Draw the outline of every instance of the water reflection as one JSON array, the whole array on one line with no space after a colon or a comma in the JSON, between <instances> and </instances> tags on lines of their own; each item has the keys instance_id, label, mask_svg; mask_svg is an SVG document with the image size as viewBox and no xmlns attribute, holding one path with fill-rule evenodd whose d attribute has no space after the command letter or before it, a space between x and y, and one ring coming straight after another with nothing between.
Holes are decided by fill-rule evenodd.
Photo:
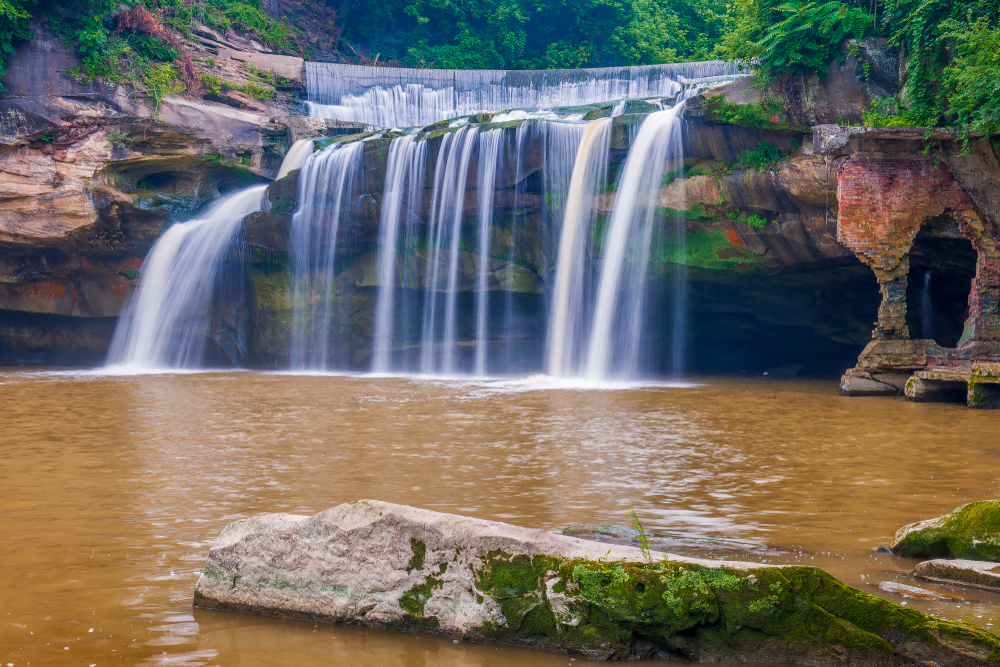
<instances>
[{"instance_id":1,"label":"water reflection","mask_svg":"<svg viewBox=\"0 0 1000 667\"><path fill-rule=\"evenodd\" d=\"M904 597L874 588L880 580L908 582L912 562L870 552L904 523L941 514L968 500L994 496L995 437L1000 415L948 405L917 405L885 399L843 399L831 383L713 380L687 386L644 386L612 391L530 387L504 382L451 382L419 379L219 373L130 377L0 373L4 413L0 438L0 538L7 549L0 553L3 662L99 664L110 662L199 665L279 664L436 665L565 664L569 658L539 652L463 644L436 637L399 635L191 609L191 591L208 549L224 524L269 510L309 514L364 496L553 530L579 522L624 523L621 510L632 501L648 529L751 541L783 548L759 559L820 565L854 585L900 602ZM907 601L920 609L985 625L996 622L996 595L966 590L963 601Z\"/></svg>"}]
</instances>

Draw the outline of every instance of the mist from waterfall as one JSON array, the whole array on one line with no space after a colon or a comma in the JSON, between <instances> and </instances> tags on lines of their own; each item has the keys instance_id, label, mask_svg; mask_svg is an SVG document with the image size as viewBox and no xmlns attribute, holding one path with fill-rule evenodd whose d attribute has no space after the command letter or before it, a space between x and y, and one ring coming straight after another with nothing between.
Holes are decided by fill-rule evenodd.
<instances>
[{"instance_id":1,"label":"mist from waterfall","mask_svg":"<svg viewBox=\"0 0 1000 667\"><path fill-rule=\"evenodd\" d=\"M309 112L311 116L361 122L380 127L415 127L465 115L513 109L557 109L627 99L663 97L676 99L690 80L732 76L739 71L721 60L707 62L568 70L508 71L504 70L453 70L392 68L309 62L306 67Z\"/></svg>"}]
</instances>

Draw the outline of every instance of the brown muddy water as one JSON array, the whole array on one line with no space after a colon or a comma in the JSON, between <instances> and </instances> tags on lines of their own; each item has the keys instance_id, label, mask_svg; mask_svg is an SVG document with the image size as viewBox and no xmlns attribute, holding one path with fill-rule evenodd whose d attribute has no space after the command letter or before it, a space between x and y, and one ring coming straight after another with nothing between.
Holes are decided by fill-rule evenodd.
<instances>
[{"instance_id":1,"label":"brown muddy water","mask_svg":"<svg viewBox=\"0 0 1000 667\"><path fill-rule=\"evenodd\" d=\"M1000 615L1000 595L919 583L905 574L916 562L871 552L905 523L940 515L969 500L995 497L1000 437L1000 413L882 398L840 398L834 382L709 379L694 387L660 386L586 390L494 382L454 382L391 378L214 373L120 377L9 371L0 374L0 665L166 665L549 666L585 663L559 654L464 643L427 635L399 634L192 609L192 589L213 541L228 522L263 512L314 513L347 501L368 497L549 530L581 522L627 523L621 512L630 501L649 530L756 541L782 550L755 559L818 565L859 588L946 618L966 620L990 628ZM924 602L881 592L873 584L895 580L960 595L965 601Z\"/></svg>"}]
</instances>

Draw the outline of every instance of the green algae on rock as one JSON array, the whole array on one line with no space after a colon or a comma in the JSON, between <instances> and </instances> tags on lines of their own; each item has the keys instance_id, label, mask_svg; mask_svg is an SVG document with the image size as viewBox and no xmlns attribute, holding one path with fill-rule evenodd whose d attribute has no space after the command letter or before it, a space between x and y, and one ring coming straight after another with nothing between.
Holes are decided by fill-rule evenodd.
<instances>
[{"instance_id":1,"label":"green algae on rock","mask_svg":"<svg viewBox=\"0 0 1000 667\"><path fill-rule=\"evenodd\" d=\"M430 631L468 640L534 647L602 659L624 659L656 656L722 663L825 665L1000 665L1000 638L974 626L936 619L851 588L818 568L700 560L654 552L647 559L638 548L598 543L542 531L374 501L358 501L308 517L283 514L263 515L228 525L213 548L195 590L196 607L234 609L279 616L391 629Z\"/></svg>"},{"instance_id":2,"label":"green algae on rock","mask_svg":"<svg viewBox=\"0 0 1000 667\"><path fill-rule=\"evenodd\" d=\"M952 557L973 560L1000 560L1000 500L981 500L962 506L944 516L919 522L905 526L896 533L891 549L894 555L917 558Z\"/></svg>"}]
</instances>

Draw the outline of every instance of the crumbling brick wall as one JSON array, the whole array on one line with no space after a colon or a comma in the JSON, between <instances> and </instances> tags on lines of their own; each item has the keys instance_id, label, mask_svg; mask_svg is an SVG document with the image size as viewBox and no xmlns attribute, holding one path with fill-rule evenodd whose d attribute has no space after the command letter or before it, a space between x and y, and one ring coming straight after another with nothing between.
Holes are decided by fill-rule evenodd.
<instances>
[{"instance_id":1,"label":"crumbling brick wall","mask_svg":"<svg viewBox=\"0 0 1000 667\"><path fill-rule=\"evenodd\" d=\"M961 344L1000 341L1000 243L996 232L943 164L930 157L890 157L881 153L855 153L838 171L838 240L875 271L883 297L874 338L879 339L907 339L909 335L905 320L907 275L909 271L909 252L919 229L925 220L947 213L959 221L961 230L978 252L977 272L969 299L969 317Z\"/></svg>"}]
</instances>

